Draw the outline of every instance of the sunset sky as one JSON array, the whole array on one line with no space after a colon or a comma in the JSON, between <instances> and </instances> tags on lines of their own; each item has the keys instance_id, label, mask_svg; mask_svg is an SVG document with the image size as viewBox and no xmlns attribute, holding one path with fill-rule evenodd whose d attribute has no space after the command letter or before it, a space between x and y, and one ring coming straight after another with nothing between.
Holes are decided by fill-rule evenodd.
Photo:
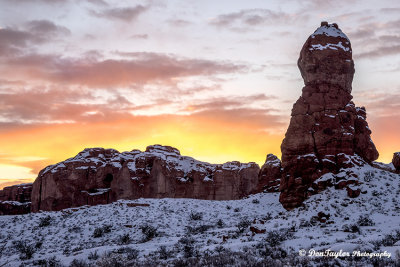
<instances>
[{"instance_id":1,"label":"sunset sky","mask_svg":"<svg viewBox=\"0 0 400 267\"><path fill-rule=\"evenodd\" d=\"M262 164L269 152L281 157L280 146L289 122L292 105L300 95L303 84L296 62L302 45L323 20L336 23L351 40L356 71L353 86L353 94L356 105L366 107L373 140L380 154L379 161L390 163L393 153L400 150L400 1L363 1L279 0L275 1L193 0L114 1L104 0L0 0L0 188L10 184L33 181L40 169L75 155L86 147L105 147L125 151L135 149L144 150L147 145L158 144L174 146L183 154L214 163L236 160Z\"/></svg>"}]
</instances>

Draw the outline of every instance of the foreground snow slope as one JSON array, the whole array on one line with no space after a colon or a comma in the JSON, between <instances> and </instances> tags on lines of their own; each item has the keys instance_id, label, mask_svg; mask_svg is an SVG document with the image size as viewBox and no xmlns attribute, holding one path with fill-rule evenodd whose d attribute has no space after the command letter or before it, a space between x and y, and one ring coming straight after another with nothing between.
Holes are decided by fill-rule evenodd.
<instances>
[{"instance_id":1,"label":"foreground snow slope","mask_svg":"<svg viewBox=\"0 0 400 267\"><path fill-rule=\"evenodd\" d=\"M274 247L279 246L288 253L298 254L299 249L322 251L328 249L350 251L356 250L378 252L386 251L391 253L391 259L396 259L396 251L400 249L400 234L395 236L394 231L400 230L400 186L400 175L368 166L353 169L363 184L361 196L353 199L349 198L345 189L341 190L329 189L308 199L303 207L290 211L284 210L278 200L280 193L266 193L254 195L242 200L224 201L213 201L189 199L140 199L133 201L122 200L111 204L69 209L57 212L46 212L21 215L0 217L0 243L2 247L0 254L0 266L19 266L23 262L29 266L52 260L67 266L75 259L98 265L102 256L129 251L133 258L155 257L160 258L163 250L168 252L167 263L176 258L190 257L184 244L189 240L196 251L215 253L225 250L240 251L256 251L264 242ZM285 236L277 242L273 243L274 233L280 233ZM325 217L317 219L318 212L323 212ZM253 234L250 228L254 231L265 232ZM261 260L264 255L256 253ZM360 221L360 216L366 217Z\"/></svg>"}]
</instances>

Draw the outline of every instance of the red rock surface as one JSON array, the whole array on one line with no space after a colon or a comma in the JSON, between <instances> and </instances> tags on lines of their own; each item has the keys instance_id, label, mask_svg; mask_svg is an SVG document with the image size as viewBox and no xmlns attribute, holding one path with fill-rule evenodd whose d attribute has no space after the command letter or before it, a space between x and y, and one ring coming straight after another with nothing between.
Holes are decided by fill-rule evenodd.
<instances>
[{"instance_id":1,"label":"red rock surface","mask_svg":"<svg viewBox=\"0 0 400 267\"><path fill-rule=\"evenodd\" d=\"M13 215L29 213L31 204L30 201L31 197L32 185L33 184L29 183L28 184L24 184L9 186L2 189L4 190L0 190L0 215Z\"/></svg>"},{"instance_id":2,"label":"red rock surface","mask_svg":"<svg viewBox=\"0 0 400 267\"><path fill-rule=\"evenodd\" d=\"M361 161L356 159L360 156L362 161L369 163L378 158L378 153L370 137L371 132L366 121L366 111L364 107L359 108L353 103L351 94L354 71L354 66L350 41L337 25L324 23L307 39L300 53L298 65L305 84L300 97L294 105L292 110L290 123L281 146L283 174L280 189L280 201L286 209L291 209L300 205L314 190L310 190L312 183L322 175L329 172L335 173L341 168L349 168Z\"/></svg>"},{"instance_id":3,"label":"red rock surface","mask_svg":"<svg viewBox=\"0 0 400 267\"><path fill-rule=\"evenodd\" d=\"M261 168L259 175L259 179L257 188L256 192L278 192L279 190L281 175L281 162L276 156L272 154L268 154L266 160L264 164Z\"/></svg>"},{"instance_id":4,"label":"red rock surface","mask_svg":"<svg viewBox=\"0 0 400 267\"><path fill-rule=\"evenodd\" d=\"M397 171L400 171L400 152L395 152L397 153L394 153L392 161L393 165Z\"/></svg>"},{"instance_id":5,"label":"red rock surface","mask_svg":"<svg viewBox=\"0 0 400 267\"><path fill-rule=\"evenodd\" d=\"M258 176L260 169L258 165L254 163L229 162L222 164L211 164L199 161L189 157L181 156L179 150L165 146L155 145L147 147L145 153L138 150L120 153L116 150L99 148L85 149L75 157L43 169L33 184L32 197L32 211L36 212L40 210L58 210L85 205L105 204L121 199L154 198L188 198L220 200L238 199L248 195L256 189L258 181Z\"/></svg>"}]
</instances>

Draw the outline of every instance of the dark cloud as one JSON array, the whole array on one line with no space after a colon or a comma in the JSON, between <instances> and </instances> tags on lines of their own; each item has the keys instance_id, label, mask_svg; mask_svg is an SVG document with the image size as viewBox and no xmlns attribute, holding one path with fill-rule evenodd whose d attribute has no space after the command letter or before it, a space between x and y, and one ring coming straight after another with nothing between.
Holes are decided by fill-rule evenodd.
<instances>
[{"instance_id":1,"label":"dark cloud","mask_svg":"<svg viewBox=\"0 0 400 267\"><path fill-rule=\"evenodd\" d=\"M101 11L99 11L91 10L91 14L97 17L99 17L103 18L121 20L121 21L130 22L135 19L140 15L145 12L148 8L148 6L138 5L134 7L112 8L105 9Z\"/></svg>"},{"instance_id":2,"label":"dark cloud","mask_svg":"<svg viewBox=\"0 0 400 267\"><path fill-rule=\"evenodd\" d=\"M66 88L62 89L51 88L50 89L15 90L9 89L7 93L0 93L0 117L8 119L0 124L0 128L9 128L13 125L16 125L33 124L31 125L66 123L86 122L111 120L130 116L129 111L134 110L139 108L129 101L123 96L116 93L108 99L101 101L95 97L92 93L79 90L74 90Z\"/></svg>"},{"instance_id":3,"label":"dark cloud","mask_svg":"<svg viewBox=\"0 0 400 267\"><path fill-rule=\"evenodd\" d=\"M375 58L388 56L392 55L396 55L400 54L400 44L396 45L388 46L382 46L366 52L358 53L360 54L355 54L355 58L361 59L364 58L371 58L369 59Z\"/></svg>"},{"instance_id":4,"label":"dark cloud","mask_svg":"<svg viewBox=\"0 0 400 267\"><path fill-rule=\"evenodd\" d=\"M108 6L108 3L106 1L100 0L87 0L88 2L96 5L103 6Z\"/></svg>"},{"instance_id":5,"label":"dark cloud","mask_svg":"<svg viewBox=\"0 0 400 267\"><path fill-rule=\"evenodd\" d=\"M384 13L392 13L399 14L400 12L400 7L394 7L390 8L381 8L380 11Z\"/></svg>"},{"instance_id":6,"label":"dark cloud","mask_svg":"<svg viewBox=\"0 0 400 267\"><path fill-rule=\"evenodd\" d=\"M70 34L70 31L65 27L57 25L50 21L46 20L37 20L26 23L24 28L20 29L8 27L4 28L0 28L0 56L4 56L17 54L21 49L29 46L36 45L42 43L51 41L55 37L62 35L63 36Z\"/></svg>"},{"instance_id":7,"label":"dark cloud","mask_svg":"<svg viewBox=\"0 0 400 267\"><path fill-rule=\"evenodd\" d=\"M59 35L69 35L70 33L69 29L65 27L57 25L50 21L46 20L35 20L27 23L27 30L33 34L37 34L46 36L46 37L50 36Z\"/></svg>"},{"instance_id":8,"label":"dark cloud","mask_svg":"<svg viewBox=\"0 0 400 267\"><path fill-rule=\"evenodd\" d=\"M304 22L308 19L308 15L297 13L299 14L291 14L283 12L266 9L246 9L231 13L223 14L218 16L210 22L213 25L219 27L227 27L236 30L244 30L239 27L249 27L253 26L266 25L275 26L278 24L289 24L300 21Z\"/></svg>"},{"instance_id":9,"label":"dark cloud","mask_svg":"<svg viewBox=\"0 0 400 267\"><path fill-rule=\"evenodd\" d=\"M91 87L99 87L128 86L134 84L142 84L156 81L166 83L174 83L173 80L177 78L195 76L210 76L225 73L232 73L246 71L246 66L235 64L231 62L221 62L208 60L179 58L173 55L160 54L154 53L119 53L120 57L124 55L125 59L112 59L100 60L74 59L57 56L33 54L9 59L6 63L12 68L14 75L17 71L24 76L33 79L44 80L66 84L70 84L83 85Z\"/></svg>"},{"instance_id":10,"label":"dark cloud","mask_svg":"<svg viewBox=\"0 0 400 267\"><path fill-rule=\"evenodd\" d=\"M0 55L14 54L20 50L18 49L25 47L32 42L35 43L39 42L40 40L39 38L31 34L31 33L10 28L2 28L4 29L0 29Z\"/></svg>"},{"instance_id":11,"label":"dark cloud","mask_svg":"<svg viewBox=\"0 0 400 267\"><path fill-rule=\"evenodd\" d=\"M180 27L184 27L188 26L192 24L193 23L187 20L179 19L171 19L167 21L167 23L173 26Z\"/></svg>"}]
</instances>

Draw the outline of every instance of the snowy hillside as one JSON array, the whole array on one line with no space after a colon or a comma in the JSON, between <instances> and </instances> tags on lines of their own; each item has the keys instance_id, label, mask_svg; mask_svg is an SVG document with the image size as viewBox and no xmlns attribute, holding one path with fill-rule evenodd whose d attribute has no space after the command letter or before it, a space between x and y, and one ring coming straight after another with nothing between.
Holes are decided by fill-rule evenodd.
<instances>
[{"instance_id":1,"label":"snowy hillside","mask_svg":"<svg viewBox=\"0 0 400 267\"><path fill-rule=\"evenodd\" d=\"M108 205L87 206L59 211L0 217L0 266L205 266L281 266L285 265L314 266L330 265L335 263L339 266L371 266L375 263L384 266L394 266L399 257L400 245L400 175L372 167L356 167L352 171L358 175L362 190L358 198L348 198L346 189L338 190L331 188L309 198L302 207L291 211L285 211L279 202L279 193L266 193L254 195L242 200L216 201L185 199L140 199L133 201L122 200ZM358 257L347 256L341 257L301 256L299 250L324 252L328 249L335 251L343 250L341 256L354 251L379 253L388 252L382 256Z\"/></svg>"}]
</instances>

